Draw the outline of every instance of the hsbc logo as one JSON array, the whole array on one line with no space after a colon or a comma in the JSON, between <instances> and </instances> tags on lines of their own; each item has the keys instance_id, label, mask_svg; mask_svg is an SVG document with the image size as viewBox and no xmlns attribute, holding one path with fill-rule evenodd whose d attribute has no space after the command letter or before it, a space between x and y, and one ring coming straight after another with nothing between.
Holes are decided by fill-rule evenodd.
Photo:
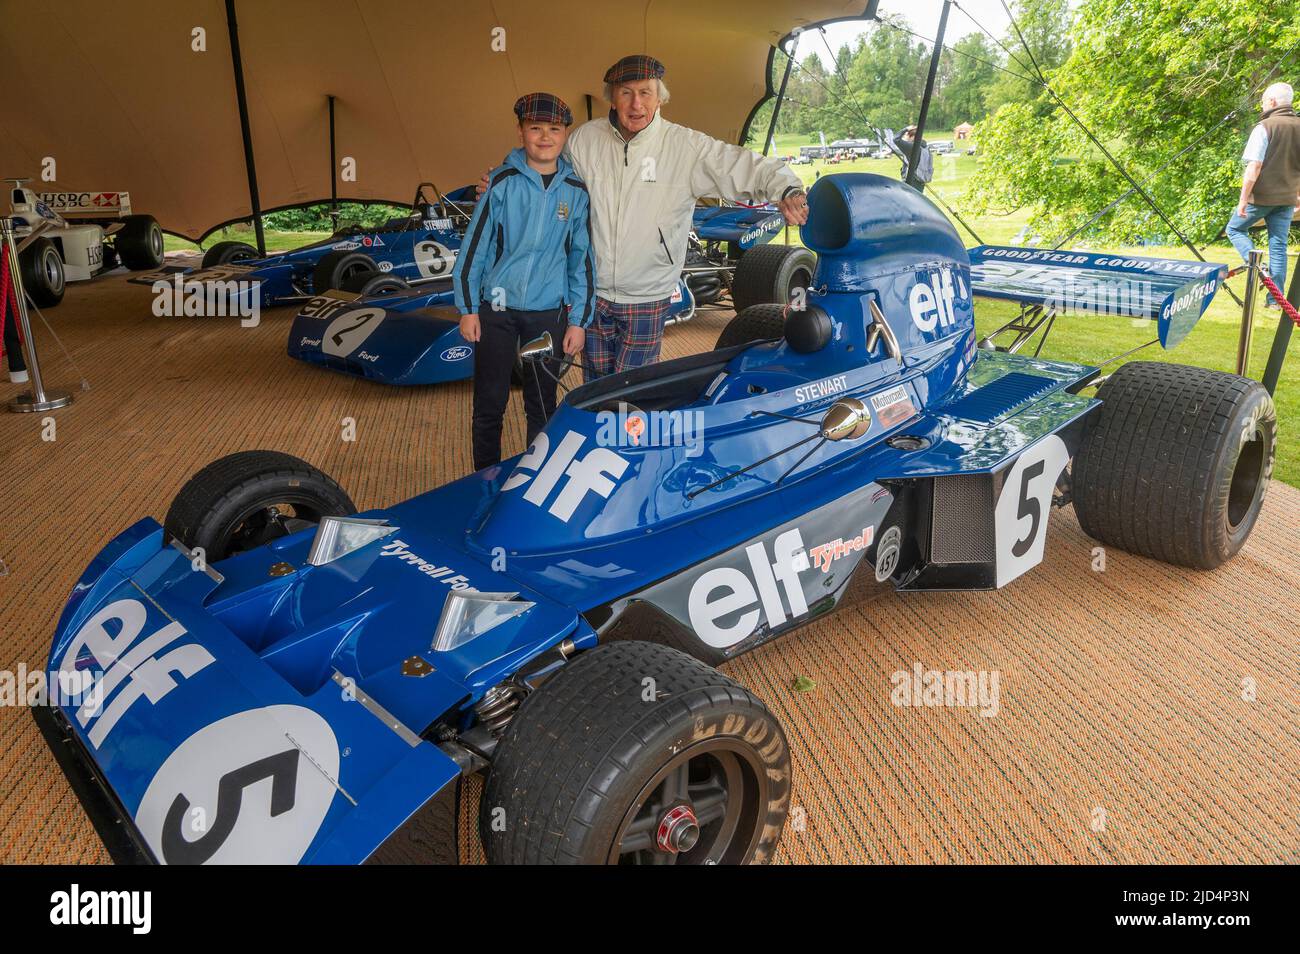
<instances>
[{"instance_id":1,"label":"hsbc logo","mask_svg":"<svg viewBox=\"0 0 1300 954\"><path fill-rule=\"evenodd\" d=\"M808 613L808 606L799 572L809 569L809 561L798 527L782 533L775 538L771 557L762 539L748 546L745 550L750 572L734 567L719 567L706 571L692 585L688 599L688 614L692 626L701 640L716 648L728 648L751 635L764 618L769 630Z\"/></svg>"},{"instance_id":2,"label":"hsbc logo","mask_svg":"<svg viewBox=\"0 0 1300 954\"><path fill-rule=\"evenodd\" d=\"M969 297L965 282L959 272L954 278L953 268L944 267L935 271L930 281L918 280L909 292L908 299L911 316L914 323L922 332L932 332L937 329L948 329L956 323L954 303L958 299L965 300Z\"/></svg>"},{"instance_id":3,"label":"hsbc logo","mask_svg":"<svg viewBox=\"0 0 1300 954\"><path fill-rule=\"evenodd\" d=\"M548 434L544 432L538 434L529 450L519 461L515 469L502 486L502 494L527 485L522 498L546 511L567 524L581 503L592 493L607 500L628 465L628 460L608 448L597 446L578 456L587 439L585 435L569 430L552 453Z\"/></svg>"}]
</instances>

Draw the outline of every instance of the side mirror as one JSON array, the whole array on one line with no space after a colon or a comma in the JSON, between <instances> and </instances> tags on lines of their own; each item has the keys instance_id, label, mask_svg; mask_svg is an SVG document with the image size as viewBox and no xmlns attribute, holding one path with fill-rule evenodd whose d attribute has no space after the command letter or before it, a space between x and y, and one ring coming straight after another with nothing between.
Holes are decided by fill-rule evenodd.
<instances>
[{"instance_id":1,"label":"side mirror","mask_svg":"<svg viewBox=\"0 0 1300 954\"><path fill-rule=\"evenodd\" d=\"M843 398L832 404L823 417L821 425L821 436L828 441L852 440L864 436L871 428L871 415L865 403L857 398Z\"/></svg>"},{"instance_id":2,"label":"side mirror","mask_svg":"<svg viewBox=\"0 0 1300 954\"><path fill-rule=\"evenodd\" d=\"M534 361L552 359L555 355L555 349L552 334L548 331L536 338L522 345L519 350L519 357L524 361Z\"/></svg>"}]
</instances>

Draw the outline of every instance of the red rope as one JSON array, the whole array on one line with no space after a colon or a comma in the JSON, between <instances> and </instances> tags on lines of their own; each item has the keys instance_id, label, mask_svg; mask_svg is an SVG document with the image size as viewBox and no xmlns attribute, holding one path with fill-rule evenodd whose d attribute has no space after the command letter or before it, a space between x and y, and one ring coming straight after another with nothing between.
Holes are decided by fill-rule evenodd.
<instances>
[{"instance_id":1,"label":"red rope","mask_svg":"<svg viewBox=\"0 0 1300 954\"><path fill-rule=\"evenodd\" d=\"M1260 274L1260 280L1273 296L1274 301L1278 303L1284 312L1296 325L1300 327L1300 313L1283 294L1271 277L1261 269Z\"/></svg>"},{"instance_id":2,"label":"red rope","mask_svg":"<svg viewBox=\"0 0 1300 954\"><path fill-rule=\"evenodd\" d=\"M8 307L12 292L11 285L11 279L8 254L6 248L0 247L0 357L5 356L4 336L5 324L7 319Z\"/></svg>"}]
</instances>

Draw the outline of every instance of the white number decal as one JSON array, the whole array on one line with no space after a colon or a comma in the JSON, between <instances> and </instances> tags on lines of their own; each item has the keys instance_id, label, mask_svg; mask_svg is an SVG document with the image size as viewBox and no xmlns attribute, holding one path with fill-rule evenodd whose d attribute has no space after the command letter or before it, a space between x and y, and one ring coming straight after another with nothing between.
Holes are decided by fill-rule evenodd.
<instances>
[{"instance_id":1,"label":"white number decal","mask_svg":"<svg viewBox=\"0 0 1300 954\"><path fill-rule=\"evenodd\" d=\"M996 554L996 586L1002 587L1042 561L1052 494L1057 482L1069 459L1064 442L1056 435L1050 435L1033 445L1016 459L1007 473L995 510Z\"/></svg>"}]
</instances>

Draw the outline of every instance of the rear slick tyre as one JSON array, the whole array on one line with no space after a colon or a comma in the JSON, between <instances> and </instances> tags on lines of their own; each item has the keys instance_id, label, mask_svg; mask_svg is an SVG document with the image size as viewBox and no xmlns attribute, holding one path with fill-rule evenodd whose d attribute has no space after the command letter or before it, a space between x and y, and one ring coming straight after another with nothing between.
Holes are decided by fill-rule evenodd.
<instances>
[{"instance_id":1,"label":"rear slick tyre","mask_svg":"<svg viewBox=\"0 0 1300 954\"><path fill-rule=\"evenodd\" d=\"M1238 553L1256 524L1274 464L1277 422L1273 399L1259 383L1235 375L1194 367L1152 362L1130 362L1115 371L1096 393L1103 405L1089 416L1072 474L1071 493L1082 530L1101 542L1175 565L1204 569L1216 568Z\"/></svg>"}]
</instances>

